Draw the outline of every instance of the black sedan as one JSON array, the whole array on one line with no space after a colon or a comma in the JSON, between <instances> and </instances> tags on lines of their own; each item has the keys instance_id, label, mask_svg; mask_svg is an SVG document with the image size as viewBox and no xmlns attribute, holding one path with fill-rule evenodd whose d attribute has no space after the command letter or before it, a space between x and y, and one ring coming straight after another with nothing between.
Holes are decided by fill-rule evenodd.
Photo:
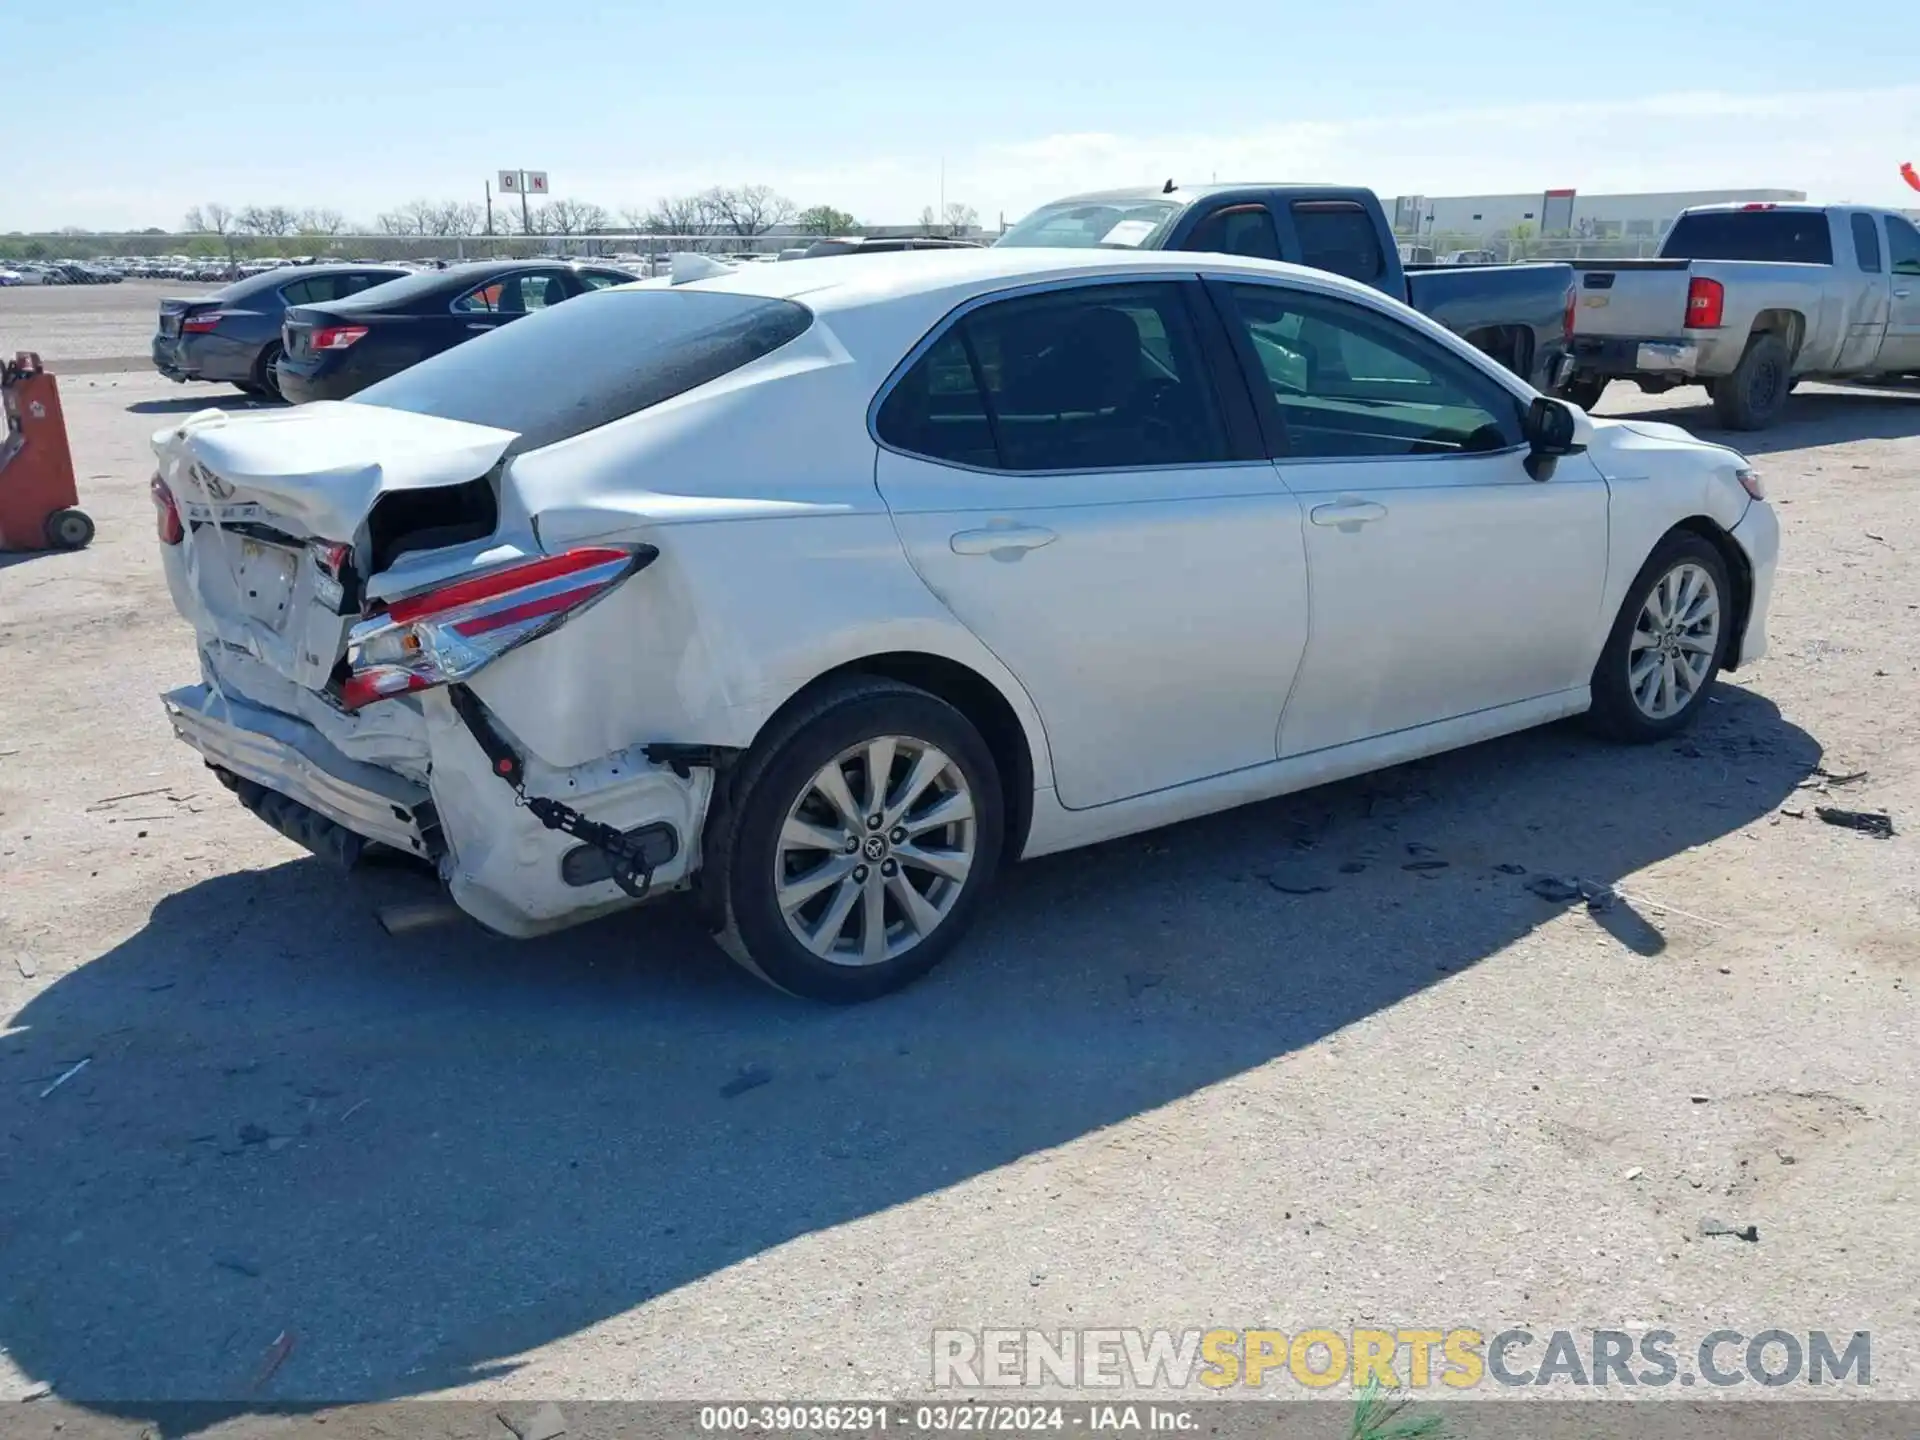
<instances>
[{"instance_id":1,"label":"black sedan","mask_svg":"<svg viewBox=\"0 0 1920 1440\"><path fill-rule=\"evenodd\" d=\"M152 340L152 359L157 370L177 381L198 380L230 382L246 393L277 398L284 315L292 306L337 301L410 274L397 266L350 264L276 269L242 279L203 297L162 299L157 330Z\"/></svg>"},{"instance_id":2,"label":"black sedan","mask_svg":"<svg viewBox=\"0 0 1920 1440\"><path fill-rule=\"evenodd\" d=\"M594 289L630 282L640 277L611 267L562 262L494 260L417 273L332 304L303 306L288 311L283 328L284 355L279 368L282 394L294 403L320 399L343 399L422 360L532 313Z\"/></svg>"}]
</instances>

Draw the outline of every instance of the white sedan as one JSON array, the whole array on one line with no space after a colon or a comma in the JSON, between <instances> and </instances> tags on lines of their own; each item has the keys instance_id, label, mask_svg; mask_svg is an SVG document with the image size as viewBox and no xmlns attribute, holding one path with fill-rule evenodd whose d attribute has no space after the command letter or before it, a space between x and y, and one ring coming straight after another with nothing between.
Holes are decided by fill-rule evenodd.
<instances>
[{"instance_id":1,"label":"white sedan","mask_svg":"<svg viewBox=\"0 0 1920 1440\"><path fill-rule=\"evenodd\" d=\"M164 697L171 723L255 812L321 852L351 861L369 841L423 857L467 913L498 932L529 937L671 890L692 890L726 950L763 979L804 996L851 1001L890 991L933 966L973 920L1003 860L1063 850L1387 766L1583 712L1624 741L1660 738L1693 721L1717 672L1761 656L1779 532L1743 457L1667 425L1597 420L1546 397L1405 306L1323 272L1221 256L995 249L794 261L605 290L437 356L342 403L190 418L155 436L157 520L170 587L198 637L203 682Z\"/></svg>"}]
</instances>

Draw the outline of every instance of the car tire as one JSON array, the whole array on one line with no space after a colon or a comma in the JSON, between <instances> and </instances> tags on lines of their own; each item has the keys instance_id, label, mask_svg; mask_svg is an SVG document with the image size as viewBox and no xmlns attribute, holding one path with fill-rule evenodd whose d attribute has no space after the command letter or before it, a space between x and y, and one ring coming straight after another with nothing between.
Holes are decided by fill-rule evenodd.
<instances>
[{"instance_id":1,"label":"car tire","mask_svg":"<svg viewBox=\"0 0 1920 1440\"><path fill-rule=\"evenodd\" d=\"M279 341L271 341L262 351L255 365L250 383L251 391L273 401L284 400L279 383L277 366L284 352Z\"/></svg>"},{"instance_id":2,"label":"car tire","mask_svg":"<svg viewBox=\"0 0 1920 1440\"><path fill-rule=\"evenodd\" d=\"M1006 814L997 765L976 727L956 708L924 690L884 679L852 677L829 685L781 718L726 780L726 795L706 838L706 897L722 948L756 977L795 995L831 1003L858 1003L892 992L923 976L949 952L972 922L1000 864ZM881 763L888 767L877 812L869 775Z\"/></svg>"},{"instance_id":3,"label":"car tire","mask_svg":"<svg viewBox=\"0 0 1920 1440\"><path fill-rule=\"evenodd\" d=\"M1707 538L1691 530L1675 530L1660 542L1631 584L1591 678L1589 722L1603 734L1628 743L1656 742L1693 724L1725 659L1736 616L1733 591L1723 556Z\"/></svg>"},{"instance_id":4,"label":"car tire","mask_svg":"<svg viewBox=\"0 0 1920 1440\"><path fill-rule=\"evenodd\" d=\"M1602 397L1609 383L1606 377L1594 379L1576 379L1563 386L1559 392L1559 397L1586 411L1591 411Z\"/></svg>"},{"instance_id":5,"label":"car tire","mask_svg":"<svg viewBox=\"0 0 1920 1440\"><path fill-rule=\"evenodd\" d=\"M1753 337L1733 372L1715 381L1709 389L1720 426L1730 429L1748 431L1765 429L1776 420L1790 392L1792 358L1784 337L1770 332Z\"/></svg>"}]
</instances>

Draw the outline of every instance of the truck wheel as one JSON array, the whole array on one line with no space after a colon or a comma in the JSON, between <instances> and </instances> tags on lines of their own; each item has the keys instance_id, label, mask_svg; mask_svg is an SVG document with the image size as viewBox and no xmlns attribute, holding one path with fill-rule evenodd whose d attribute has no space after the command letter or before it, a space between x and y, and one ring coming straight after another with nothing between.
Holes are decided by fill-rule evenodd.
<instances>
[{"instance_id":1,"label":"truck wheel","mask_svg":"<svg viewBox=\"0 0 1920 1440\"><path fill-rule=\"evenodd\" d=\"M897 990L932 969L969 927L999 866L1005 809L997 768L985 741L962 713L933 694L896 682L862 678L829 687L767 735L732 778L735 813L708 837L706 883L725 910L718 941L747 970L777 987L808 998L837 1003L861 1002Z\"/></svg>"},{"instance_id":2,"label":"truck wheel","mask_svg":"<svg viewBox=\"0 0 1920 1440\"><path fill-rule=\"evenodd\" d=\"M1609 383L1606 377L1594 378L1575 378L1563 386L1559 393L1560 397L1588 412L1597 405Z\"/></svg>"},{"instance_id":3,"label":"truck wheel","mask_svg":"<svg viewBox=\"0 0 1920 1440\"><path fill-rule=\"evenodd\" d=\"M1723 427L1738 430L1760 430L1772 425L1784 405L1791 387L1791 356L1784 338L1770 332L1753 337L1734 372L1715 381L1710 390L1717 419Z\"/></svg>"},{"instance_id":4,"label":"truck wheel","mask_svg":"<svg viewBox=\"0 0 1920 1440\"><path fill-rule=\"evenodd\" d=\"M1669 736L1693 723L1722 664L1734 618L1731 588L1722 554L1703 536L1683 528L1670 533L1658 544L1630 587L1592 676L1589 723L1611 738L1642 744Z\"/></svg>"}]
</instances>

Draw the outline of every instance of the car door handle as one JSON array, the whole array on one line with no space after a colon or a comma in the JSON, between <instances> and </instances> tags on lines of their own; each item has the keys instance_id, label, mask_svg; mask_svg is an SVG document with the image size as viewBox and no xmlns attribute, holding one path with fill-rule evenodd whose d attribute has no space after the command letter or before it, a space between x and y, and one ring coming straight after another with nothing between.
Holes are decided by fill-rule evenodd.
<instances>
[{"instance_id":1,"label":"car door handle","mask_svg":"<svg viewBox=\"0 0 1920 1440\"><path fill-rule=\"evenodd\" d=\"M1015 559L1021 553L1051 544L1058 538L1057 533L1040 526L997 526L983 529L958 532L951 537L951 548L957 555L992 555L998 558Z\"/></svg>"},{"instance_id":2,"label":"car door handle","mask_svg":"<svg viewBox=\"0 0 1920 1440\"><path fill-rule=\"evenodd\" d=\"M1895 298L1908 298L1911 293L1909 289L1897 289L1892 292Z\"/></svg>"},{"instance_id":3,"label":"car door handle","mask_svg":"<svg viewBox=\"0 0 1920 1440\"><path fill-rule=\"evenodd\" d=\"M1375 502L1353 499L1342 499L1336 502L1315 506L1310 513L1314 525L1347 528L1385 519L1388 513L1386 506Z\"/></svg>"},{"instance_id":4,"label":"car door handle","mask_svg":"<svg viewBox=\"0 0 1920 1440\"><path fill-rule=\"evenodd\" d=\"M489 323L470 323L465 327L471 331L485 331L496 328L497 322L491 322Z\"/></svg>"}]
</instances>

